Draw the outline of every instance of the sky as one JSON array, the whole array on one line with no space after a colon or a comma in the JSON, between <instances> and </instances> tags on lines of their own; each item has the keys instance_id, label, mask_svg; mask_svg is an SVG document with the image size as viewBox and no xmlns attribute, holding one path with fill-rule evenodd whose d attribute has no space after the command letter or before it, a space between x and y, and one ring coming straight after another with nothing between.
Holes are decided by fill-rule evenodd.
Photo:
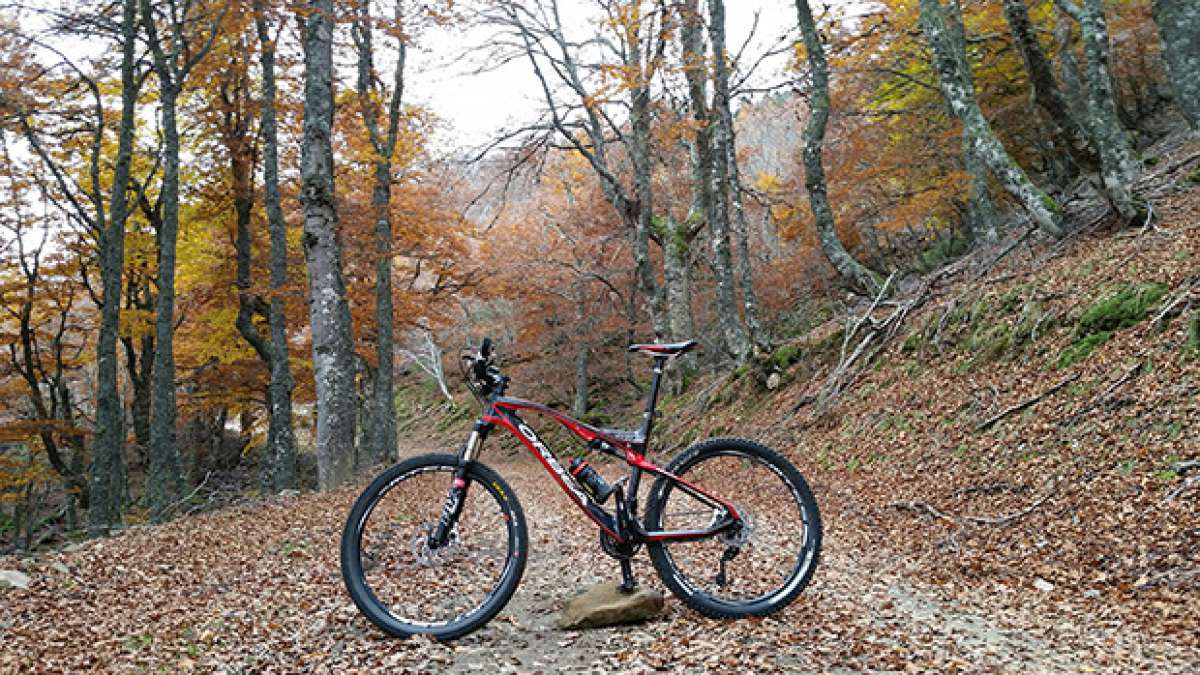
<instances>
[{"instance_id":1,"label":"sky","mask_svg":"<svg viewBox=\"0 0 1200 675\"><path fill-rule=\"evenodd\" d=\"M540 87L527 61L518 60L482 74L473 74L485 51L471 49L486 42L490 32L483 30L468 31L439 29L423 35L419 49L410 50L406 94L409 102L428 108L443 121L436 143L444 148L478 146L497 136L499 131L537 120L543 107ZM787 0L727 0L727 41L730 51L736 51L750 35L757 13L758 26L745 54L759 54L767 50L796 25L795 5ZM583 35L589 28L588 0L560 0L565 26L575 28L574 35ZM781 56L763 64L763 78L779 81L787 56Z\"/></svg>"}]
</instances>

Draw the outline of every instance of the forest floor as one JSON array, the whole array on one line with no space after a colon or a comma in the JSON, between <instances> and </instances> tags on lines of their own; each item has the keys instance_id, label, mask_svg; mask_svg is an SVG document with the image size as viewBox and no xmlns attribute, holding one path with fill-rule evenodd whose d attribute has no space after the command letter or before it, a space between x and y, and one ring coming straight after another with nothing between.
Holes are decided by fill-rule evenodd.
<instances>
[{"instance_id":1,"label":"forest floor","mask_svg":"<svg viewBox=\"0 0 1200 675\"><path fill-rule=\"evenodd\" d=\"M355 489L279 498L186 518L159 527L135 526L118 537L92 541L21 565L34 580L29 591L4 591L0 623L0 672L357 672L764 671L813 672L877 670L1055 672L1154 670L1179 673L1196 664L1196 649L1163 637L1148 635L1100 611L1032 589L926 584L920 567L886 550L857 548L839 517L828 518L827 543L815 581L796 603L774 617L733 622L707 620L670 597L663 615L639 626L562 632L553 625L560 605L586 584L616 578L616 564L599 552L595 534L553 483L529 462L498 462L524 504L531 530L531 557L523 582L505 612L478 632L447 645L422 638L399 640L384 637L360 616L343 589L338 568L338 538ZM641 582L661 587L644 555L634 568ZM853 499L817 483L817 492L827 503Z\"/></svg>"},{"instance_id":2,"label":"forest floor","mask_svg":"<svg viewBox=\"0 0 1200 675\"><path fill-rule=\"evenodd\" d=\"M497 443L483 457L510 481L526 510L533 543L525 579L505 612L479 631L451 644L386 638L360 616L341 586L337 539L357 489L256 500L27 558L0 558L0 569L21 569L33 579L28 590L0 589L0 672L144 671L277 672L764 670L811 671L1195 672L1200 660L1200 481L1181 467L1200 455L1200 327L1200 263L1200 143L1191 136L1146 151L1153 166L1143 186L1158 216L1153 227L1114 230L1084 201L1071 206L1079 227L1065 242L1031 239L978 252L929 279L928 297L838 397L822 396L841 358L843 320L835 320L785 345L775 356L784 369L779 387L770 392L750 373L707 376L665 403L658 462L700 437L734 434L754 438L784 451L810 480L826 525L825 550L813 582L794 604L774 617L726 623L705 619L669 596L663 615L636 627L561 632L552 626L560 605L593 581L616 579L617 567L598 548L595 531L533 461ZM877 323L920 291L913 285L876 310ZM403 454L448 449L450 442L423 437ZM642 583L661 587L643 554L634 567Z\"/></svg>"}]
</instances>

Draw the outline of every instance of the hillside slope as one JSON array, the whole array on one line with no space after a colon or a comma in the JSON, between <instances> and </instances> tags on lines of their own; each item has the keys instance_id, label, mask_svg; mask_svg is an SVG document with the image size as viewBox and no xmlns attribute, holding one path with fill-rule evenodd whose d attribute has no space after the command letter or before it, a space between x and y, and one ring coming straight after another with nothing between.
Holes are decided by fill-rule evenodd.
<instances>
[{"instance_id":1,"label":"hillside slope","mask_svg":"<svg viewBox=\"0 0 1200 675\"><path fill-rule=\"evenodd\" d=\"M829 523L829 536L955 594L1006 599L1013 606L1042 605L1127 623L1194 648L1200 644L1200 469L1181 475L1200 454L1200 163L1200 143L1184 137L1158 147L1165 154L1142 186L1154 199L1155 226L1111 232L1108 220L1093 221L1063 243L1034 242L982 251L935 276L927 301L909 314L897 334L840 396L826 400L830 373L841 359L844 325L830 324L775 353L777 362L790 363L779 390L767 394L749 377L720 379L692 387L697 394L672 403L675 422L666 429L688 439L721 434L751 435L784 449L814 481ZM874 311L874 321L884 323L897 309L886 304ZM917 293L912 289L894 298L901 305ZM852 354L864 330L845 349Z\"/></svg>"},{"instance_id":2,"label":"hillside slope","mask_svg":"<svg viewBox=\"0 0 1200 675\"><path fill-rule=\"evenodd\" d=\"M745 435L776 446L797 462L815 488L827 530L825 556L809 591L777 617L729 623L707 620L671 600L663 617L641 627L563 633L551 626L556 607L586 583L615 577L617 567L597 549L594 531L529 458L496 443L482 457L509 479L528 511L533 542L528 576L504 614L479 632L450 645L385 639L357 614L340 584L336 542L357 488L251 502L29 558L0 558L0 569L20 569L32 579L28 590L0 589L0 672L158 671L289 672L565 671L898 669L1075 672L1082 670L1189 672L1200 657L1200 485L1182 465L1200 458L1200 319L1200 142L1189 140L1165 148L1143 188L1154 198L1155 226L1112 231L1085 199L1074 206L1084 220L1076 235L1057 243L1016 237L902 288L875 308L872 321L832 322L783 346L772 357L783 370L773 390L749 371L707 376L664 404L659 461L699 437ZM460 413L420 425L405 423L408 453L447 448L461 439L469 423ZM837 396L829 396L830 376L872 326L897 329L878 352L869 346ZM635 566L642 582L659 585L643 555ZM845 326L861 325L853 340L844 340Z\"/></svg>"}]
</instances>

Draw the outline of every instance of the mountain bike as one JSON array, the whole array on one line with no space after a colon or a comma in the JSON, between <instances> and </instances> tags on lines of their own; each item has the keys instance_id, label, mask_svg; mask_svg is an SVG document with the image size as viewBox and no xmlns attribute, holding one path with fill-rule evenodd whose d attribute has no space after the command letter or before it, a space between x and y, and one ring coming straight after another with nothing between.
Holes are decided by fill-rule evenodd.
<instances>
[{"instance_id":1,"label":"mountain bike","mask_svg":"<svg viewBox=\"0 0 1200 675\"><path fill-rule=\"evenodd\" d=\"M630 559L645 545L661 582L688 606L709 617L730 619L774 613L792 602L810 582L820 556L822 525L813 493L797 469L778 452L749 440L717 437L690 446L662 468L646 458L666 362L696 348L697 342L631 345L628 350L653 356L653 377L638 431L592 426L540 403L506 396L509 380L494 363L491 340L485 339L478 351L464 354L461 364L465 382L484 409L458 454L427 454L402 461L384 471L359 496L348 517L341 542L341 568L345 584L358 609L379 628L395 637L422 633L447 641L479 628L499 613L514 593L526 567L529 543L524 513L514 491L497 472L478 461L483 442L497 426L519 438L580 510L598 526L601 549L620 563L623 592L636 588ZM581 456L566 466L518 413L537 412L560 423L583 443L587 452L612 456L628 465L628 474L611 485ZM656 478L645 499L645 516L639 517L639 486L644 474Z\"/></svg>"}]
</instances>

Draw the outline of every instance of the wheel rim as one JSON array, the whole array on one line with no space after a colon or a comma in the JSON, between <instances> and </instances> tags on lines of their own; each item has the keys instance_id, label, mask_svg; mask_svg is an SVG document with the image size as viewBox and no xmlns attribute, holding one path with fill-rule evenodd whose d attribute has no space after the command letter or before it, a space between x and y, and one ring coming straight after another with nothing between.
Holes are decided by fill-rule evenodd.
<instances>
[{"instance_id":1,"label":"wheel rim","mask_svg":"<svg viewBox=\"0 0 1200 675\"><path fill-rule=\"evenodd\" d=\"M702 540L667 543L663 550L674 571L673 579L691 593L705 597L711 601L743 609L769 603L792 592L803 580L814 559L813 525L815 518L798 487L779 469L757 457L738 451L726 451L705 456L680 470L680 476L708 492L730 498L745 522L744 530ZM683 491L667 485L655 529L672 530L705 529L713 524L719 514ZM733 547L737 548L736 556L726 562L724 584L720 583L721 559Z\"/></svg>"},{"instance_id":2,"label":"wheel rim","mask_svg":"<svg viewBox=\"0 0 1200 675\"><path fill-rule=\"evenodd\" d=\"M487 611L499 595L499 591L517 557L511 519L500 496L489 486L474 481L469 484L459 520L446 547L430 549L427 535L437 523L455 470L452 466L419 467L398 477L382 489L360 520L357 559L363 585L370 599L401 629L418 632L438 632L462 624Z\"/></svg>"}]
</instances>

